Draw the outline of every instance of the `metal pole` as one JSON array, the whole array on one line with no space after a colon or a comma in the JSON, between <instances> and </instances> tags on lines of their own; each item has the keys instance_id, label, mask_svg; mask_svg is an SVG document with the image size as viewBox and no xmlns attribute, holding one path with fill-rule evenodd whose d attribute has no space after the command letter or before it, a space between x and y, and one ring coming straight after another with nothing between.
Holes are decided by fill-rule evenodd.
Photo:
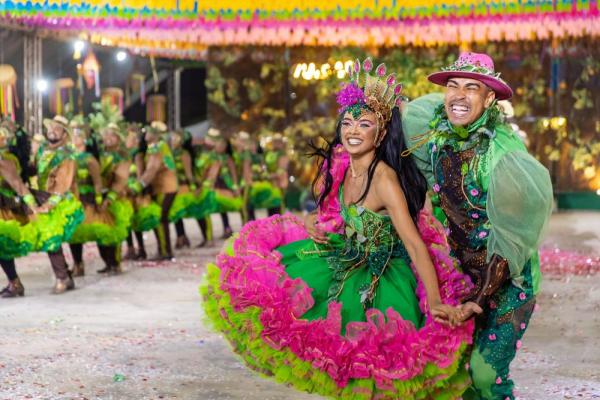
<instances>
[{"instance_id":1,"label":"metal pole","mask_svg":"<svg viewBox=\"0 0 600 400\"><path fill-rule=\"evenodd\" d=\"M175 93L174 70L170 70L167 80L167 124L169 129L174 129L175 123Z\"/></svg>"},{"instance_id":2,"label":"metal pole","mask_svg":"<svg viewBox=\"0 0 600 400\"><path fill-rule=\"evenodd\" d=\"M32 135L34 134L33 118L33 101L32 97L34 90L32 83L33 72L31 63L32 57L32 42L30 34L26 34L23 41L24 67L23 75L24 83L24 96L23 100L24 108L24 118L23 125L27 131Z\"/></svg>"},{"instance_id":3,"label":"metal pole","mask_svg":"<svg viewBox=\"0 0 600 400\"><path fill-rule=\"evenodd\" d=\"M42 38L36 35L34 38L34 58L33 56L35 71L35 79L36 81L42 78ZM42 92L35 88L36 98L35 110L36 115L35 122L35 133L42 133L43 105Z\"/></svg>"},{"instance_id":4,"label":"metal pole","mask_svg":"<svg viewBox=\"0 0 600 400\"><path fill-rule=\"evenodd\" d=\"M182 68L176 68L174 72L174 96L175 104L174 108L175 116L175 129L181 129L181 76Z\"/></svg>"},{"instance_id":5,"label":"metal pole","mask_svg":"<svg viewBox=\"0 0 600 400\"><path fill-rule=\"evenodd\" d=\"M167 96L168 118L168 125L170 129L181 129L181 74L182 68L175 68L170 73L167 79Z\"/></svg>"}]
</instances>

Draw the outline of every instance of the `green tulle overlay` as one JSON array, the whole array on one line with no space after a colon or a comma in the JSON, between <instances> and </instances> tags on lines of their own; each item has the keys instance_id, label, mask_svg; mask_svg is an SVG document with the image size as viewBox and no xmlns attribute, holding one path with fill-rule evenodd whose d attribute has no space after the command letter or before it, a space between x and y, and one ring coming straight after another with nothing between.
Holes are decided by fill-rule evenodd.
<instances>
[{"instance_id":1,"label":"green tulle overlay","mask_svg":"<svg viewBox=\"0 0 600 400\"><path fill-rule=\"evenodd\" d=\"M161 212L161 207L154 202L150 203L150 204L139 207L135 212L132 219L131 225L131 229L136 232L142 232L149 231L154 229L158 226L160 222Z\"/></svg>"},{"instance_id":2,"label":"green tulle overlay","mask_svg":"<svg viewBox=\"0 0 600 400\"><path fill-rule=\"evenodd\" d=\"M266 208L267 209L280 207L282 203L283 195L281 190L270 183L265 181L260 181L252 184L249 195L249 203L256 209Z\"/></svg>"},{"instance_id":3,"label":"green tulle overlay","mask_svg":"<svg viewBox=\"0 0 600 400\"><path fill-rule=\"evenodd\" d=\"M38 235L35 251L52 252L57 251L63 242L69 242L77 227L84 219L84 212L81 202L74 197L62 199L49 213L42 214L38 214L35 220L30 223L37 227Z\"/></svg>"},{"instance_id":4,"label":"green tulle overlay","mask_svg":"<svg viewBox=\"0 0 600 400\"><path fill-rule=\"evenodd\" d=\"M217 202L216 191L204 188L199 195L195 199L188 209L189 214L188 216L189 218L202 219L210 215L219 211L219 206Z\"/></svg>"},{"instance_id":5,"label":"green tulle overlay","mask_svg":"<svg viewBox=\"0 0 600 400\"><path fill-rule=\"evenodd\" d=\"M188 192L184 193L178 193L175 198L169 212L169 222L176 222L184 218L189 217L190 212L189 210L195 200L194 193Z\"/></svg>"},{"instance_id":6,"label":"green tulle overlay","mask_svg":"<svg viewBox=\"0 0 600 400\"><path fill-rule=\"evenodd\" d=\"M208 321L229 340L235 352L239 354L248 366L262 374L273 378L279 382L294 386L296 389L329 397L358 400L370 400L374 398L383 400L402 399L428 399L447 400L459 398L469 384L468 374L458 358L450 367L442 369L432 364L427 365L422 374L411 379L402 381L398 380L394 381L392 390L378 389L372 379L353 379L344 387L339 387L329 375L314 367L308 362L302 360L289 350L284 348L278 350L271 347L260 337L263 327L260 321L261 310L257 307L249 307L241 312L234 311L229 294L220 290L220 270L215 264L208 264L205 280L200 287L204 309ZM433 378L446 375L448 379L434 383ZM463 353L467 345L463 345L458 352Z\"/></svg>"},{"instance_id":7,"label":"green tulle overlay","mask_svg":"<svg viewBox=\"0 0 600 400\"><path fill-rule=\"evenodd\" d=\"M101 245L106 246L115 245L119 244L127 238L133 214L133 208L130 202L124 199L118 199L110 204L107 209L113 218L114 223L110 224L98 222L88 223L82 223L75 231L69 243L79 243L96 242Z\"/></svg>"},{"instance_id":8,"label":"green tulle overlay","mask_svg":"<svg viewBox=\"0 0 600 400\"><path fill-rule=\"evenodd\" d=\"M38 231L34 223L29 223L22 225L19 221L11 219L7 220L0 219L0 258L6 260L13 259L27 255L30 252L34 250L37 242Z\"/></svg>"},{"instance_id":9,"label":"green tulle overlay","mask_svg":"<svg viewBox=\"0 0 600 400\"><path fill-rule=\"evenodd\" d=\"M216 192L216 201L218 205L218 212L233 212L240 211L243 206L243 199L240 197L233 197L229 196Z\"/></svg>"}]
</instances>

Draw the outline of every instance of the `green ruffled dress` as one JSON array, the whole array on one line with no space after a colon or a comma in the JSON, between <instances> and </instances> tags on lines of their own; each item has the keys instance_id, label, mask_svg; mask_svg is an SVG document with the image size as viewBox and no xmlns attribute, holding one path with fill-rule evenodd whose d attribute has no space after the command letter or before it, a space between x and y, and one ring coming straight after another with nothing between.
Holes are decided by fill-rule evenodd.
<instances>
[{"instance_id":1,"label":"green ruffled dress","mask_svg":"<svg viewBox=\"0 0 600 400\"><path fill-rule=\"evenodd\" d=\"M10 260L26 255L36 247L38 228L27 213L27 208L20 198L8 184L0 174L0 258ZM2 151L0 154L0 159L12 161L15 165L18 172L20 172L20 165L17 157L7 151Z\"/></svg>"},{"instance_id":2,"label":"green ruffled dress","mask_svg":"<svg viewBox=\"0 0 600 400\"><path fill-rule=\"evenodd\" d=\"M32 191L39 203L42 198L55 204L48 213L38 214L34 220L38 228L37 242L34 251L52 252L57 251L63 243L69 242L77 227L84 220L84 212L81 202L70 192L59 195L47 193L47 181L52 171L68 160L75 160L75 150L71 145L66 145L57 149L47 150L44 145L39 147L37 159L37 183L40 191Z\"/></svg>"},{"instance_id":3,"label":"green ruffled dress","mask_svg":"<svg viewBox=\"0 0 600 400\"><path fill-rule=\"evenodd\" d=\"M378 214L364 207L356 205L344 205L342 194L343 189L340 190L341 213L346 225L345 234L332 234L328 244L318 244L309 239L294 242L276 249L283 255L282 264L286 266L286 273L292 278L300 278L313 290L314 306L301 317L310 320L326 318L329 302L336 301L342 303L342 327L353 321L365 321L365 311L372 307L384 312L390 307L399 313L404 319L412 322L419 329L424 322L416 292L417 282L410 265L410 259L404 246L398 236L389 216Z\"/></svg>"}]
</instances>

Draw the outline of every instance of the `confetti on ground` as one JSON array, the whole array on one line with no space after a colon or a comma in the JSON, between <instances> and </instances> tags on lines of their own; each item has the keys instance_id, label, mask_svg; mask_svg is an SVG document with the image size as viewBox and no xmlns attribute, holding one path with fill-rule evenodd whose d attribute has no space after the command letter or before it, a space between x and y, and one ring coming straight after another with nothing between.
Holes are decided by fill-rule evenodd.
<instances>
[{"instance_id":1,"label":"confetti on ground","mask_svg":"<svg viewBox=\"0 0 600 400\"><path fill-rule=\"evenodd\" d=\"M541 271L546 274L559 275L592 275L600 272L600 256L585 254L574 251L562 249L558 247L547 247L540 250Z\"/></svg>"}]
</instances>

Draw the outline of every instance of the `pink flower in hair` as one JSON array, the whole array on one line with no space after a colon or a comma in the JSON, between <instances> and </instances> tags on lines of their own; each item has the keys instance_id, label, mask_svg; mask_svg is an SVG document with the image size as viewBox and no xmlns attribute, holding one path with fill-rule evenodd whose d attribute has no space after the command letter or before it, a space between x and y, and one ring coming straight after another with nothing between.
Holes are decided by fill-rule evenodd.
<instances>
[{"instance_id":1,"label":"pink flower in hair","mask_svg":"<svg viewBox=\"0 0 600 400\"><path fill-rule=\"evenodd\" d=\"M348 83L337 93L336 100L340 107L338 111L341 112L348 107L357 104L366 104L366 99L364 93L355 83Z\"/></svg>"}]
</instances>

